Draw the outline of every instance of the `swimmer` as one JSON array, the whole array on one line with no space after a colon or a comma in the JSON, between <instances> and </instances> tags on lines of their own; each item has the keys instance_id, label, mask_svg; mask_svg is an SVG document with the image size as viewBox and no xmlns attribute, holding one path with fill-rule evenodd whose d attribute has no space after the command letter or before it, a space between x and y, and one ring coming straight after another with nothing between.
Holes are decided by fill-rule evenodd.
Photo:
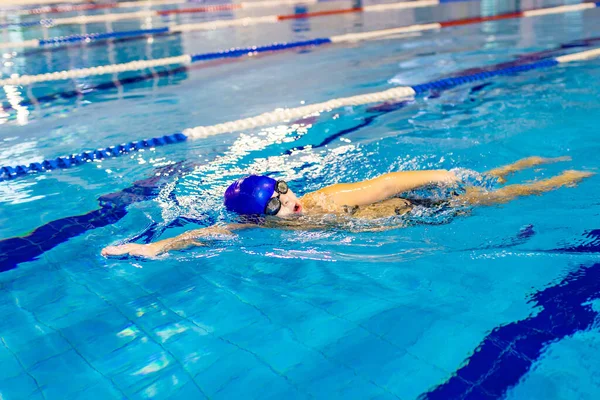
<instances>
[{"instance_id":1,"label":"swimmer","mask_svg":"<svg viewBox=\"0 0 600 400\"><path fill-rule=\"evenodd\" d=\"M298 198L285 181L277 180L264 176L250 175L231 184L227 189L224 196L224 204L228 210L241 215L257 215L277 217L281 221L288 221L300 216L336 215L356 218L373 219L405 214L415 205L411 200L394 197L400 194L432 185L452 185L458 183L458 178L453 172L445 170L419 170L387 173L373 179L354 183L342 183L331 185ZM530 183L508 185L493 191L488 191L475 187L468 187L465 193L456 197L449 201L450 206L469 205L489 205L507 202L521 196L540 194L565 186L572 186L594 173L579 171L567 171L551 178ZM102 250L102 255L107 256L129 255L147 257L153 257L174 250L179 250L194 246L202 246L201 238L233 233L231 231L264 226L254 223L238 223L236 224L218 225L189 231L176 237L148 244L138 244L132 243L107 247ZM538 165L571 160L567 157L552 158L530 157L512 164L488 171L485 175L496 178L500 183L505 183L508 175ZM315 229L315 226L303 225L301 220L294 229Z\"/></svg>"}]
</instances>

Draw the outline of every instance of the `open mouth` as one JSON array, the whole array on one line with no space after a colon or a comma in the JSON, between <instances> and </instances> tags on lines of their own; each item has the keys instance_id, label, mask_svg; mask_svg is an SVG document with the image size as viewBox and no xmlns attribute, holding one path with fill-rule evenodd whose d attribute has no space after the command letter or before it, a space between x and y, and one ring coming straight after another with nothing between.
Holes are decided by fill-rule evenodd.
<instances>
[{"instance_id":1,"label":"open mouth","mask_svg":"<svg viewBox=\"0 0 600 400\"><path fill-rule=\"evenodd\" d=\"M302 211L302 205L301 207L300 203L296 203L294 207L294 213L298 213Z\"/></svg>"}]
</instances>

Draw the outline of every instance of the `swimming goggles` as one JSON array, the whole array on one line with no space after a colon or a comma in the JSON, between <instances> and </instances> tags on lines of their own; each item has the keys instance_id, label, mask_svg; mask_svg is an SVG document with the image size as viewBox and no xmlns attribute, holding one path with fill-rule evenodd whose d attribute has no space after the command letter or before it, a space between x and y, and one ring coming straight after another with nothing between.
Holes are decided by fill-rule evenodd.
<instances>
[{"instance_id":1,"label":"swimming goggles","mask_svg":"<svg viewBox=\"0 0 600 400\"><path fill-rule=\"evenodd\" d=\"M282 180L277 181L275 186L275 190L278 194L277 196L270 198L265 208L264 214L274 216L281 210L282 204L280 198L280 194L286 194L289 189L287 183Z\"/></svg>"}]
</instances>

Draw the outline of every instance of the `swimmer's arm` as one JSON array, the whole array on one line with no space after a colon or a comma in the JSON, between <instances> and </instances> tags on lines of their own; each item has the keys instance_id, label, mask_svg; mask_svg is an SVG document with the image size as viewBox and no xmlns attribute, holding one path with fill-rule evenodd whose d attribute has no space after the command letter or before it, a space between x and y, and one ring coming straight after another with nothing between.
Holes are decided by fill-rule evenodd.
<instances>
[{"instance_id":1,"label":"swimmer's arm","mask_svg":"<svg viewBox=\"0 0 600 400\"><path fill-rule=\"evenodd\" d=\"M373 179L355 183L349 183L337 184L321 189L313 194L322 194L326 196L335 203L339 205L354 206L363 206L379 202L401 193L432 184L449 183L454 183L457 179L453 172L445 170L423 170L419 171L408 171L388 173Z\"/></svg>"},{"instance_id":2,"label":"swimmer's arm","mask_svg":"<svg viewBox=\"0 0 600 400\"><path fill-rule=\"evenodd\" d=\"M224 226L216 225L209 227L189 231L175 237L148 244L140 244L132 243L116 246L109 246L100 251L103 256L112 256L127 255L147 257L151 258L173 250L180 250L195 246L203 246L204 244L197 239L215 235L231 235L232 231L257 227L259 225L251 224L229 224Z\"/></svg>"}]
</instances>

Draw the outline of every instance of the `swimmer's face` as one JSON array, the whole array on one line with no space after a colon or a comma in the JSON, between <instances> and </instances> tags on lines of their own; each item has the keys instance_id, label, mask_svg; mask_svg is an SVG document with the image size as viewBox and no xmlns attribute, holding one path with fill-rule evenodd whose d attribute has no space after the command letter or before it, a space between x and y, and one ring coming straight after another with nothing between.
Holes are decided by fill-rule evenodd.
<instances>
[{"instance_id":1,"label":"swimmer's face","mask_svg":"<svg viewBox=\"0 0 600 400\"><path fill-rule=\"evenodd\" d=\"M285 217L293 215L298 215L302 213L303 207L301 203L297 197L290 188L286 194L279 194L275 191L272 197L279 195L279 199L281 203L281 208L275 216L281 217Z\"/></svg>"}]
</instances>

